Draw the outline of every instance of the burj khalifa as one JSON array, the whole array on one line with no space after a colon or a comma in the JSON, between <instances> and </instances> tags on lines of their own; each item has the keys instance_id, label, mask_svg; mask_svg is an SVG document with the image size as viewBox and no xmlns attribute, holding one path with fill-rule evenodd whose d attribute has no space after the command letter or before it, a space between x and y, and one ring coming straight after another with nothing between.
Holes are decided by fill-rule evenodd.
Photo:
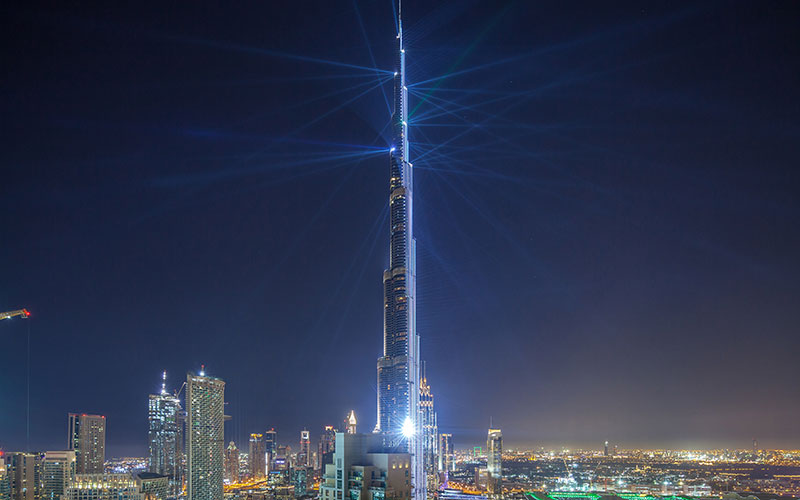
<instances>
[{"instance_id":1,"label":"burj khalifa","mask_svg":"<svg viewBox=\"0 0 800 500\"><path fill-rule=\"evenodd\" d=\"M405 53L402 28L402 7L398 5L398 24L392 122L392 142L390 150L389 206L390 222L389 267L383 274L384 296L384 332L383 355L378 360L377 367L378 387L376 432L383 433L385 445L392 449L406 451L411 454L413 500L425 500L427 495L422 453L422 429L419 409L420 353L415 319L416 273L415 240L413 234L413 172L409 157L407 113L408 103L405 81Z\"/></svg>"}]
</instances>

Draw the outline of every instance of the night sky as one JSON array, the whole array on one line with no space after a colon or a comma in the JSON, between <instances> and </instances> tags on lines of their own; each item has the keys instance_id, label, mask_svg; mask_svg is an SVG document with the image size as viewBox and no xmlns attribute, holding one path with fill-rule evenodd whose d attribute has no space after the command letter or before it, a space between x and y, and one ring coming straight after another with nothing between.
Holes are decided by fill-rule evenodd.
<instances>
[{"instance_id":1,"label":"night sky","mask_svg":"<svg viewBox=\"0 0 800 500\"><path fill-rule=\"evenodd\" d=\"M800 9L797 2L431 2L408 0L403 5L410 92L411 159L415 169L415 228L418 245L418 329L443 432L453 432L456 448L482 444L491 416L510 446L663 446L749 447L754 436L765 447L800 446L800 173ZM82 6L80 1L2 6L0 241L0 311L28 307L34 317L0 322L0 449L25 448L26 338L30 326L31 449L64 449L68 412L96 412L108 417L107 456L146 454L146 401L166 369L171 390L201 366L227 382L228 440L276 426L280 442L295 445L304 426L316 441L323 424L337 424L354 407L364 432L375 425L376 361L382 350L382 272L388 262L388 129L395 23L391 0L313 2L137 2Z\"/></svg>"}]
</instances>

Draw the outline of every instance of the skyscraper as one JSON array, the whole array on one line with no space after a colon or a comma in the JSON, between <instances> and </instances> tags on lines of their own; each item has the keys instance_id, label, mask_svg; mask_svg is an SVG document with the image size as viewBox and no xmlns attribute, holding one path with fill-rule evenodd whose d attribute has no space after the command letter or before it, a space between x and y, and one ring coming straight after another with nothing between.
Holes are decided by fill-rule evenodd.
<instances>
[{"instance_id":1,"label":"skyscraper","mask_svg":"<svg viewBox=\"0 0 800 500\"><path fill-rule=\"evenodd\" d=\"M311 458L310 439L310 433L307 429L303 429L300 434L299 450L297 459L298 463L297 465L301 467L308 467Z\"/></svg>"},{"instance_id":2,"label":"skyscraper","mask_svg":"<svg viewBox=\"0 0 800 500\"><path fill-rule=\"evenodd\" d=\"M43 494L41 500L60 500L70 482L75 479L76 471L76 455L74 451L47 451L44 456L41 473L41 482Z\"/></svg>"},{"instance_id":3,"label":"skyscraper","mask_svg":"<svg viewBox=\"0 0 800 500\"><path fill-rule=\"evenodd\" d=\"M9 453L4 455L6 471L9 498L12 500L36 500L39 489L36 479L37 454L31 453L21 453Z\"/></svg>"},{"instance_id":4,"label":"skyscraper","mask_svg":"<svg viewBox=\"0 0 800 500\"><path fill-rule=\"evenodd\" d=\"M188 500L223 500L224 451L224 392L225 382L217 378L205 376L205 372L201 371L199 375L187 373L186 397L187 417L187 458Z\"/></svg>"},{"instance_id":5,"label":"skyscraper","mask_svg":"<svg viewBox=\"0 0 800 500\"><path fill-rule=\"evenodd\" d=\"M487 450L487 470L488 474L487 487L489 494L493 496L498 496L502 494L502 433L500 429L488 429L486 452Z\"/></svg>"},{"instance_id":6,"label":"skyscraper","mask_svg":"<svg viewBox=\"0 0 800 500\"><path fill-rule=\"evenodd\" d=\"M266 474L266 452L264 439L264 435L259 433L253 433L250 435L249 448L249 453L248 457L250 469L250 475L252 479L263 479Z\"/></svg>"},{"instance_id":7,"label":"skyscraper","mask_svg":"<svg viewBox=\"0 0 800 500\"><path fill-rule=\"evenodd\" d=\"M423 463L428 490L434 490L438 489L439 482L438 465L438 426L437 417L434 407L434 396L427 381L425 366L423 362L423 375L420 382L420 417L422 430L423 452Z\"/></svg>"},{"instance_id":8,"label":"skyscraper","mask_svg":"<svg viewBox=\"0 0 800 500\"><path fill-rule=\"evenodd\" d=\"M333 426L328 425L325 426L322 435L321 433L318 449L318 469L324 469L325 464L332 463L332 456L335 446L335 434L336 432Z\"/></svg>"},{"instance_id":9,"label":"skyscraper","mask_svg":"<svg viewBox=\"0 0 800 500\"><path fill-rule=\"evenodd\" d=\"M415 326L416 271L415 244L413 233L413 215L412 194L413 188L412 165L409 161L407 114L407 91L405 83L405 52L402 29L401 9L398 9L398 26L394 80L394 108L392 116L392 142L390 150L390 176L389 193L390 237L389 268L383 272L384 298L384 332L383 355L378 359L377 368L378 390L376 431L383 434L386 445L394 449L407 451L411 456L411 482L415 500L426 499L422 445L423 438L419 412L419 341Z\"/></svg>"},{"instance_id":10,"label":"skyscraper","mask_svg":"<svg viewBox=\"0 0 800 500\"><path fill-rule=\"evenodd\" d=\"M106 421L104 416L84 414L68 413L68 449L76 452L76 470L78 474L99 473L104 473L105 449Z\"/></svg>"},{"instance_id":11,"label":"skyscraper","mask_svg":"<svg viewBox=\"0 0 800 500\"><path fill-rule=\"evenodd\" d=\"M9 492L9 481L7 464L6 459L1 453L0 456L0 500L9 500L10 493Z\"/></svg>"},{"instance_id":12,"label":"skyscraper","mask_svg":"<svg viewBox=\"0 0 800 500\"><path fill-rule=\"evenodd\" d=\"M277 434L276 429L272 428L264 433L265 446L267 471L272 470L274 466L273 462L276 456L277 446Z\"/></svg>"},{"instance_id":13,"label":"skyscraper","mask_svg":"<svg viewBox=\"0 0 800 500\"><path fill-rule=\"evenodd\" d=\"M454 457L454 452L452 434L446 433L442 433L440 436L439 459L439 471L454 471L455 464Z\"/></svg>"},{"instance_id":14,"label":"skyscraper","mask_svg":"<svg viewBox=\"0 0 800 500\"><path fill-rule=\"evenodd\" d=\"M357 420L353 409L351 411L345 421L346 430L348 434L357 434Z\"/></svg>"},{"instance_id":15,"label":"skyscraper","mask_svg":"<svg viewBox=\"0 0 800 500\"><path fill-rule=\"evenodd\" d=\"M148 403L149 445L149 451L148 468L151 473L169 476L171 485L175 489L182 482L181 465L182 446L183 436L180 418L181 406L179 398L168 393L166 389L166 371L162 376L162 386L159 394L150 394Z\"/></svg>"},{"instance_id":16,"label":"skyscraper","mask_svg":"<svg viewBox=\"0 0 800 500\"><path fill-rule=\"evenodd\" d=\"M225 460L225 479L231 483L239 483L239 450L233 441L231 441L226 449Z\"/></svg>"}]
</instances>

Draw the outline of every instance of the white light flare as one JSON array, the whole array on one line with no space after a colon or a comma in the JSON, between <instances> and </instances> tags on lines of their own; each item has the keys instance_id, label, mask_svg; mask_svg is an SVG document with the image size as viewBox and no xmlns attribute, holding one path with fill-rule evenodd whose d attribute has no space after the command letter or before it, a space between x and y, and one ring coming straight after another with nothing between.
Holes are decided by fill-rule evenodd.
<instances>
[{"instance_id":1,"label":"white light flare","mask_svg":"<svg viewBox=\"0 0 800 500\"><path fill-rule=\"evenodd\" d=\"M414 425L410 417L407 417L404 422L402 428L402 433L405 438L412 438L415 433Z\"/></svg>"}]
</instances>

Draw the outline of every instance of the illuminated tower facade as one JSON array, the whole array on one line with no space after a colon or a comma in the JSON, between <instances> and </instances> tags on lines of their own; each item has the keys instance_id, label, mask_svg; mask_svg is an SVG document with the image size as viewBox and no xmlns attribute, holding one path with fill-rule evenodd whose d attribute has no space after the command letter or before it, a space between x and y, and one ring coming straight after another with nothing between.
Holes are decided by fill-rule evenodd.
<instances>
[{"instance_id":1,"label":"illuminated tower facade","mask_svg":"<svg viewBox=\"0 0 800 500\"><path fill-rule=\"evenodd\" d=\"M105 416L69 413L68 418L68 450L76 452L76 472L80 474L99 473L104 473L105 449L106 421Z\"/></svg>"},{"instance_id":2,"label":"illuminated tower facade","mask_svg":"<svg viewBox=\"0 0 800 500\"><path fill-rule=\"evenodd\" d=\"M240 478L239 473L240 462L239 457L239 450L234 441L230 441L225 453L225 479L230 483L238 483Z\"/></svg>"},{"instance_id":3,"label":"illuminated tower facade","mask_svg":"<svg viewBox=\"0 0 800 500\"><path fill-rule=\"evenodd\" d=\"M180 473L183 435L180 418L181 406L179 398L168 393L166 389L166 371L162 376L162 386L159 394L150 394L148 404L148 420L149 430L148 434L149 450L148 468L150 472L168 476L174 488L181 482L182 477Z\"/></svg>"},{"instance_id":4,"label":"illuminated tower facade","mask_svg":"<svg viewBox=\"0 0 800 500\"><path fill-rule=\"evenodd\" d=\"M446 433L441 433L440 437L439 454L438 458L440 472L447 472L455 470L455 461L452 434Z\"/></svg>"},{"instance_id":5,"label":"illuminated tower facade","mask_svg":"<svg viewBox=\"0 0 800 500\"><path fill-rule=\"evenodd\" d=\"M487 470L488 474L487 487L490 496L496 497L502 495L502 433L500 429L489 429L488 432L486 449L487 455Z\"/></svg>"},{"instance_id":6,"label":"illuminated tower facade","mask_svg":"<svg viewBox=\"0 0 800 500\"><path fill-rule=\"evenodd\" d=\"M376 431L383 434L385 446L398 452L408 452L411 457L411 483L415 500L426 500L422 444L423 440L419 411L419 341L415 326L415 300L416 294L415 277L415 241L413 235L413 188L412 165L409 160L407 113L408 101L405 80L405 54L400 6L398 13L398 26L394 80L393 114L391 119L392 141L390 152L389 212L390 226L389 267L383 273L384 297L384 331L383 354L377 362L378 391Z\"/></svg>"},{"instance_id":7,"label":"illuminated tower facade","mask_svg":"<svg viewBox=\"0 0 800 500\"><path fill-rule=\"evenodd\" d=\"M206 376L202 370L199 375L187 374L186 396L187 426L187 500L223 500L224 453L224 394L225 382L218 378Z\"/></svg>"},{"instance_id":8,"label":"illuminated tower facade","mask_svg":"<svg viewBox=\"0 0 800 500\"><path fill-rule=\"evenodd\" d=\"M276 457L277 447L277 434L276 429L272 428L264 433L265 448L266 454L266 461L267 471L273 470L273 462Z\"/></svg>"},{"instance_id":9,"label":"illuminated tower facade","mask_svg":"<svg viewBox=\"0 0 800 500\"><path fill-rule=\"evenodd\" d=\"M258 480L263 479L266 475L267 470L266 463L266 450L265 446L264 435L260 433L251 433L250 436L248 457L250 470L250 478Z\"/></svg>"},{"instance_id":10,"label":"illuminated tower facade","mask_svg":"<svg viewBox=\"0 0 800 500\"><path fill-rule=\"evenodd\" d=\"M307 429L303 429L300 434L299 451L297 456L298 466L305 467L309 466L311 458L310 439L310 433Z\"/></svg>"},{"instance_id":11,"label":"illuminated tower facade","mask_svg":"<svg viewBox=\"0 0 800 500\"><path fill-rule=\"evenodd\" d=\"M76 456L74 451L47 451L44 456L40 478L43 495L42 500L61 500L63 494L71 481L75 479Z\"/></svg>"},{"instance_id":12,"label":"illuminated tower facade","mask_svg":"<svg viewBox=\"0 0 800 500\"><path fill-rule=\"evenodd\" d=\"M332 462L332 457L335 446L335 431L334 427L330 425L326 425L320 438L317 457L317 469L324 469L324 465Z\"/></svg>"},{"instance_id":13,"label":"illuminated tower facade","mask_svg":"<svg viewBox=\"0 0 800 500\"><path fill-rule=\"evenodd\" d=\"M420 382L420 418L422 430L423 465L426 477L427 487L428 491L434 491L438 489L439 485L438 462L438 428L437 415L434 408L434 396L428 383L423 362L423 375Z\"/></svg>"},{"instance_id":14,"label":"illuminated tower facade","mask_svg":"<svg viewBox=\"0 0 800 500\"><path fill-rule=\"evenodd\" d=\"M353 409L351 411L345 421L346 430L348 434L357 434L357 420Z\"/></svg>"}]
</instances>

